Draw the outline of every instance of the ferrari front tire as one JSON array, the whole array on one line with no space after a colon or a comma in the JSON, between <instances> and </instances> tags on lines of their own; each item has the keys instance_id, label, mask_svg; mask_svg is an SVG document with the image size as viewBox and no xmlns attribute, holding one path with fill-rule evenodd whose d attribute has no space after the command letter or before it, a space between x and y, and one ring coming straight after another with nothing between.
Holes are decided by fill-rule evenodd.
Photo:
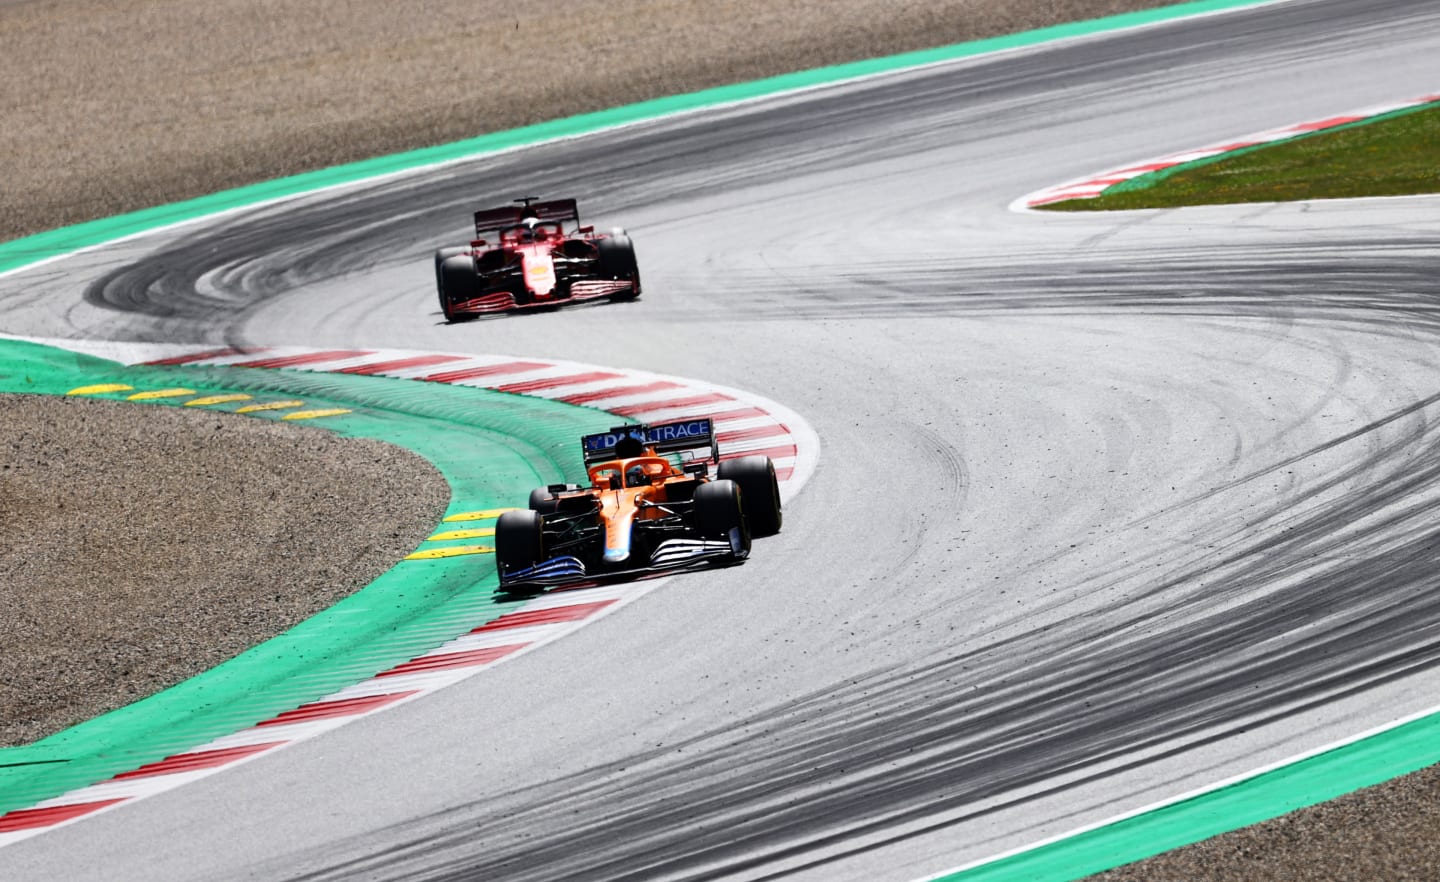
<instances>
[{"instance_id":1,"label":"ferrari front tire","mask_svg":"<svg viewBox=\"0 0 1440 882\"><path fill-rule=\"evenodd\" d=\"M443 258L439 266L439 298L442 311L448 321L458 321L471 317L467 314L455 312L454 305L479 298L481 285L473 257L464 253ZM437 252L437 260L441 256Z\"/></svg>"},{"instance_id":2,"label":"ferrari front tire","mask_svg":"<svg viewBox=\"0 0 1440 882\"><path fill-rule=\"evenodd\" d=\"M442 266L445 260L463 254L467 253L468 249L463 247L449 247L436 250L434 257L434 264L437 290L443 289L442 272Z\"/></svg>"},{"instance_id":3,"label":"ferrari front tire","mask_svg":"<svg viewBox=\"0 0 1440 882\"><path fill-rule=\"evenodd\" d=\"M609 296L612 301L628 301L637 298L641 294L640 274L633 244L629 236L618 232L608 238L600 239L597 243L598 254L597 271L602 278L618 281L630 281L632 286Z\"/></svg>"}]
</instances>

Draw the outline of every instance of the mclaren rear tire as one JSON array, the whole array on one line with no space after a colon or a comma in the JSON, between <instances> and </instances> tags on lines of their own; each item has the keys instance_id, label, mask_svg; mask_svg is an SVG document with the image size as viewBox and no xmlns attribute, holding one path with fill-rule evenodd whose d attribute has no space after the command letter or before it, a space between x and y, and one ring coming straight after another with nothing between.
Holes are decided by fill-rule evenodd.
<instances>
[{"instance_id":1,"label":"mclaren rear tire","mask_svg":"<svg viewBox=\"0 0 1440 882\"><path fill-rule=\"evenodd\" d=\"M720 462L716 476L720 479L733 481L740 489L747 525L753 537L761 538L777 534L781 529L783 518L778 484L773 463L768 456L752 455Z\"/></svg>"}]
</instances>

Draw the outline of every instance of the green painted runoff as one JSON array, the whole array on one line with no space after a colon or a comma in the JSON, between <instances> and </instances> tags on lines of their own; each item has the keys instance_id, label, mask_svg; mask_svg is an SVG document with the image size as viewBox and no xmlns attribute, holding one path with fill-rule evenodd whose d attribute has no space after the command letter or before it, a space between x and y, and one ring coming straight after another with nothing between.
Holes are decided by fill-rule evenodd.
<instances>
[{"instance_id":1,"label":"green painted runoff","mask_svg":"<svg viewBox=\"0 0 1440 882\"><path fill-rule=\"evenodd\" d=\"M280 635L207 672L140 701L25 746L0 749L0 814L107 778L233 732L354 683L411 658L500 615L518 603L496 601L493 557L486 554L401 562L363 589ZM522 505L532 487L584 474L576 443L580 435L610 426L615 417L593 409L461 386L339 374L210 367L126 367L110 361L20 341L0 341L0 392L62 395L79 386L120 382L140 390L183 386L203 395L234 393L304 399L308 408L345 408L352 412L325 422L323 428L336 434L382 440L412 450L435 465L451 488L447 514ZM180 407L185 397L133 404L137 407ZM279 419L282 413L261 411L246 418ZM237 409L249 402L238 401L206 411ZM131 393L121 391L96 397L122 398Z\"/></svg>"}]
</instances>

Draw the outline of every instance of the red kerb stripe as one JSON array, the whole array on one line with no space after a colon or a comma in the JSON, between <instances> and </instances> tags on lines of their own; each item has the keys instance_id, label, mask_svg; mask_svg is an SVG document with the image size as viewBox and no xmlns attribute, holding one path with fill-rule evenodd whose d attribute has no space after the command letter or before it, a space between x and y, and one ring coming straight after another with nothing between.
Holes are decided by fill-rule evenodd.
<instances>
[{"instance_id":1,"label":"red kerb stripe","mask_svg":"<svg viewBox=\"0 0 1440 882\"><path fill-rule=\"evenodd\" d=\"M559 623L583 619L605 607L614 604L614 600L601 601L563 606L545 609L523 611L507 614L473 630L471 633L476 633L534 625Z\"/></svg>"},{"instance_id":2,"label":"red kerb stripe","mask_svg":"<svg viewBox=\"0 0 1440 882\"><path fill-rule=\"evenodd\" d=\"M357 350L331 350L304 354L243 362L231 365L237 367L262 368L284 368L359 357L373 354L373 351Z\"/></svg>"},{"instance_id":3,"label":"red kerb stripe","mask_svg":"<svg viewBox=\"0 0 1440 882\"><path fill-rule=\"evenodd\" d=\"M669 389L682 388L681 384L668 381L658 381L652 383L629 386L612 387L602 390L559 397L557 400L578 405L610 398L641 394Z\"/></svg>"},{"instance_id":4,"label":"red kerb stripe","mask_svg":"<svg viewBox=\"0 0 1440 882\"><path fill-rule=\"evenodd\" d=\"M717 433L717 440L718 444L724 444L790 434L788 428L781 424L775 423L746 429Z\"/></svg>"},{"instance_id":5,"label":"red kerb stripe","mask_svg":"<svg viewBox=\"0 0 1440 882\"><path fill-rule=\"evenodd\" d=\"M688 419L710 418L719 429L722 422L763 417L770 417L769 413L757 407L744 407L707 414L698 413L686 415L682 417L666 417L666 421ZM656 401L644 413L653 415L667 411L672 407L670 403L663 401Z\"/></svg>"},{"instance_id":6,"label":"red kerb stripe","mask_svg":"<svg viewBox=\"0 0 1440 882\"><path fill-rule=\"evenodd\" d=\"M451 383L472 379L510 373L519 373L551 367L548 363L516 361L437 373L425 376L423 380L432 382Z\"/></svg>"},{"instance_id":7,"label":"red kerb stripe","mask_svg":"<svg viewBox=\"0 0 1440 882\"><path fill-rule=\"evenodd\" d=\"M436 354L418 356L393 360L346 368L342 369L339 373L363 375L372 375L388 372L465 360L465 356L443 355Z\"/></svg>"},{"instance_id":8,"label":"red kerb stripe","mask_svg":"<svg viewBox=\"0 0 1440 882\"><path fill-rule=\"evenodd\" d=\"M400 675L421 672L483 665L494 661L529 645L527 642L451 653L445 653L419 657L378 674L379 677Z\"/></svg>"},{"instance_id":9,"label":"red kerb stripe","mask_svg":"<svg viewBox=\"0 0 1440 882\"><path fill-rule=\"evenodd\" d=\"M519 394L526 394L541 390L602 380L623 378L622 374L600 371L595 371L559 377L527 381L502 385L493 387L496 391Z\"/></svg>"},{"instance_id":10,"label":"red kerb stripe","mask_svg":"<svg viewBox=\"0 0 1440 882\"><path fill-rule=\"evenodd\" d=\"M260 722L257 726L279 725L342 716L361 714L414 694L419 690L411 690L403 692L313 703L282 713L273 718Z\"/></svg>"},{"instance_id":11,"label":"red kerb stripe","mask_svg":"<svg viewBox=\"0 0 1440 882\"><path fill-rule=\"evenodd\" d=\"M767 412L757 407L742 408L709 414L709 418L718 426L720 423L733 420L750 419L760 417L771 416Z\"/></svg>"},{"instance_id":12,"label":"red kerb stripe","mask_svg":"<svg viewBox=\"0 0 1440 882\"><path fill-rule=\"evenodd\" d=\"M222 766L286 743L285 740L258 744L180 754L168 757L163 760L145 765L135 770L114 776L114 780L120 780L191 771Z\"/></svg>"},{"instance_id":13,"label":"red kerb stripe","mask_svg":"<svg viewBox=\"0 0 1440 882\"><path fill-rule=\"evenodd\" d=\"M43 808L36 808L13 811L0 817L0 833L12 832L50 826L75 818L124 801L129 797Z\"/></svg>"},{"instance_id":14,"label":"red kerb stripe","mask_svg":"<svg viewBox=\"0 0 1440 882\"><path fill-rule=\"evenodd\" d=\"M1303 131L1314 131L1354 122L1367 118L1360 116L1339 116L1319 121L1302 124L1292 127L1296 130Z\"/></svg>"},{"instance_id":15,"label":"red kerb stripe","mask_svg":"<svg viewBox=\"0 0 1440 882\"><path fill-rule=\"evenodd\" d=\"M1170 167L1178 163L1176 160L1163 160L1125 168L1108 174L1094 180L1110 180L1117 176L1128 175L1132 173L1146 173L1159 170Z\"/></svg>"},{"instance_id":16,"label":"red kerb stripe","mask_svg":"<svg viewBox=\"0 0 1440 882\"><path fill-rule=\"evenodd\" d=\"M661 402L649 402L608 409L612 413L623 416L632 416L651 411L665 410L674 408L695 407L726 401L733 401L732 397L719 393L709 393L682 399L678 399Z\"/></svg>"},{"instance_id":17,"label":"red kerb stripe","mask_svg":"<svg viewBox=\"0 0 1440 882\"><path fill-rule=\"evenodd\" d=\"M181 365L214 358L228 357L235 355L265 352L265 348L248 349L225 348L205 351L145 362L142 364L154 366Z\"/></svg>"},{"instance_id":18,"label":"red kerb stripe","mask_svg":"<svg viewBox=\"0 0 1440 882\"><path fill-rule=\"evenodd\" d=\"M760 455L768 456L772 458L788 458L797 456L797 448L793 445L787 445L754 450L738 451L721 454L721 461L745 456Z\"/></svg>"}]
</instances>

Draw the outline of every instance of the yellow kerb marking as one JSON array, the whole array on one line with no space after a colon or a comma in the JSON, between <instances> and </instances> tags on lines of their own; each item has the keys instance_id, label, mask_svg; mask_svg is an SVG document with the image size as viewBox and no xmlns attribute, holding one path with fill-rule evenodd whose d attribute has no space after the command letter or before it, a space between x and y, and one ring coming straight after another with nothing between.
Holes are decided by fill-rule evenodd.
<instances>
[{"instance_id":1,"label":"yellow kerb marking","mask_svg":"<svg viewBox=\"0 0 1440 882\"><path fill-rule=\"evenodd\" d=\"M490 519L498 518L500 514L515 509L508 508L494 509L458 513L444 517L444 522L457 522Z\"/></svg>"},{"instance_id":2,"label":"yellow kerb marking","mask_svg":"<svg viewBox=\"0 0 1440 882\"><path fill-rule=\"evenodd\" d=\"M241 393L231 393L210 396L194 399L185 403L184 406L189 407L198 407L209 406L237 401L251 400L252 396Z\"/></svg>"},{"instance_id":3,"label":"yellow kerb marking","mask_svg":"<svg viewBox=\"0 0 1440 882\"><path fill-rule=\"evenodd\" d=\"M300 400L287 400L262 404L250 405L237 409L236 412L241 414L284 409L303 406L304 402Z\"/></svg>"},{"instance_id":4,"label":"yellow kerb marking","mask_svg":"<svg viewBox=\"0 0 1440 882\"><path fill-rule=\"evenodd\" d=\"M330 409L324 409L292 412L284 415L281 419L286 421L293 420L313 419L346 414L351 412L350 410L341 408L334 408Z\"/></svg>"},{"instance_id":5,"label":"yellow kerb marking","mask_svg":"<svg viewBox=\"0 0 1440 882\"><path fill-rule=\"evenodd\" d=\"M68 395L93 395L132 390L134 387L126 384L114 383L109 384L100 384L84 386L73 389L66 393Z\"/></svg>"},{"instance_id":6,"label":"yellow kerb marking","mask_svg":"<svg viewBox=\"0 0 1440 882\"><path fill-rule=\"evenodd\" d=\"M467 555L493 553L494 549L487 546L471 545L473 546L457 546L419 551L413 553L407 556L405 560L423 560L445 558Z\"/></svg>"},{"instance_id":7,"label":"yellow kerb marking","mask_svg":"<svg viewBox=\"0 0 1440 882\"><path fill-rule=\"evenodd\" d=\"M473 529L463 529L440 532L428 537L427 541L437 541L481 538L494 536L495 532L494 528L477 528Z\"/></svg>"},{"instance_id":8,"label":"yellow kerb marking","mask_svg":"<svg viewBox=\"0 0 1440 882\"><path fill-rule=\"evenodd\" d=\"M171 388L137 393L127 396L127 400L136 401L144 401L178 397L196 394L195 390L184 388Z\"/></svg>"}]
</instances>

